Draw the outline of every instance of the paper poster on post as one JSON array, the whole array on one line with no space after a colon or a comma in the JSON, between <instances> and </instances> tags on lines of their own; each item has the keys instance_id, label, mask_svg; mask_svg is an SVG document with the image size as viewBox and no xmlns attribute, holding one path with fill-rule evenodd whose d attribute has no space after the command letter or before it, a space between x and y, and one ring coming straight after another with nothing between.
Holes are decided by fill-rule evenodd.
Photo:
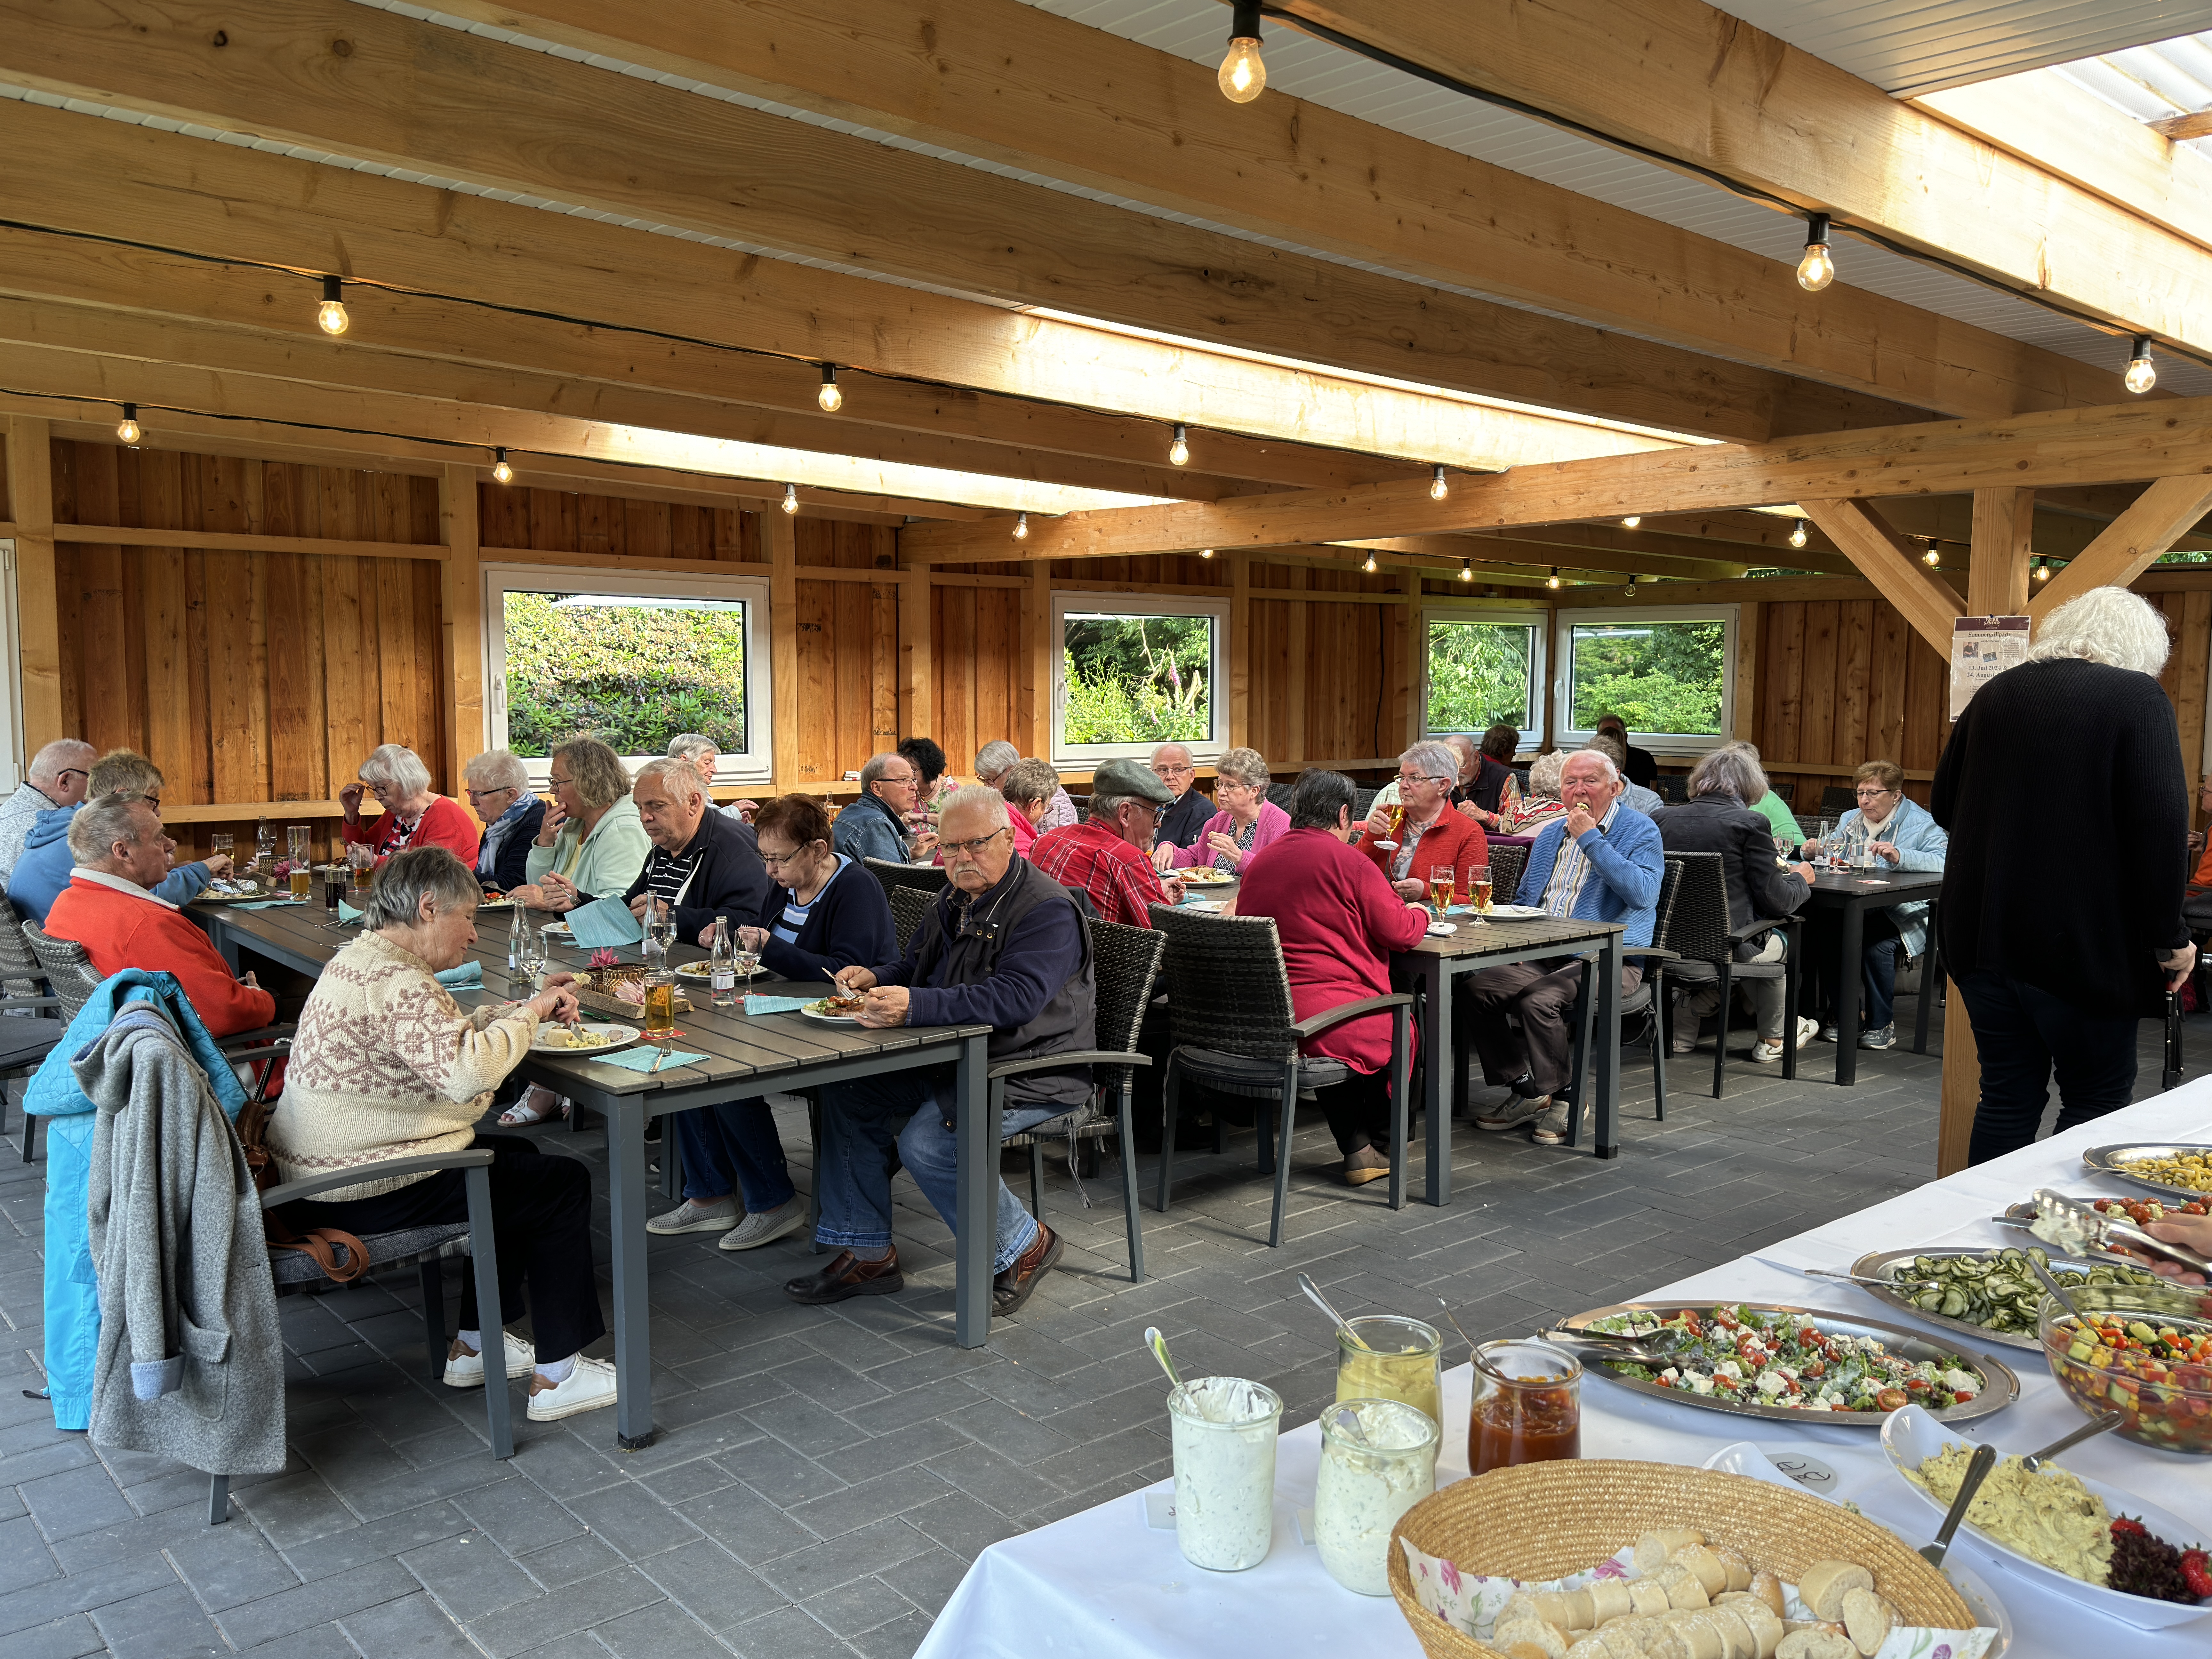
<instances>
[{"instance_id":1,"label":"paper poster on post","mask_svg":"<svg viewBox=\"0 0 2212 1659\"><path fill-rule=\"evenodd\" d=\"M1978 690L1998 674L2028 659L2031 619L2026 616L1996 616L1992 617L1960 617L1954 620L1950 662L1950 720L1959 720Z\"/></svg>"}]
</instances>

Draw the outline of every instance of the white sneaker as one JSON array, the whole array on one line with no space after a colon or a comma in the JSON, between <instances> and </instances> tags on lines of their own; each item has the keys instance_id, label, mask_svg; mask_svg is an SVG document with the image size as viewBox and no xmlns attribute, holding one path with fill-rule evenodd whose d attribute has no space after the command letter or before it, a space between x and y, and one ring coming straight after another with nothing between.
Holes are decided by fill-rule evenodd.
<instances>
[{"instance_id":1,"label":"white sneaker","mask_svg":"<svg viewBox=\"0 0 2212 1659\"><path fill-rule=\"evenodd\" d=\"M1755 1042L1749 1054L1749 1060L1757 1064L1769 1064L1778 1061L1782 1056L1784 1047L1779 1039L1760 1039Z\"/></svg>"},{"instance_id":2,"label":"white sneaker","mask_svg":"<svg viewBox=\"0 0 2212 1659\"><path fill-rule=\"evenodd\" d=\"M613 1362L578 1356L568 1377L556 1385L533 1375L527 1411L528 1419L536 1421L553 1420L616 1404L617 1395L616 1370Z\"/></svg>"},{"instance_id":3,"label":"white sneaker","mask_svg":"<svg viewBox=\"0 0 2212 1659\"><path fill-rule=\"evenodd\" d=\"M447 1386L460 1389L482 1387L485 1379L483 1356L461 1351L458 1338L450 1348L442 1378ZM534 1344L509 1332L503 1332L507 1378L517 1379L532 1374L535 1365Z\"/></svg>"},{"instance_id":4,"label":"white sneaker","mask_svg":"<svg viewBox=\"0 0 2212 1659\"><path fill-rule=\"evenodd\" d=\"M726 1197L703 1204L686 1198L676 1209L650 1218L646 1224L647 1233L662 1236L691 1233L726 1231L738 1225L740 1218L734 1196Z\"/></svg>"},{"instance_id":5,"label":"white sneaker","mask_svg":"<svg viewBox=\"0 0 2212 1659\"><path fill-rule=\"evenodd\" d=\"M1796 1047L1801 1050L1806 1048L1820 1032L1821 1029L1818 1021L1809 1018L1800 1017L1796 1023Z\"/></svg>"},{"instance_id":6,"label":"white sneaker","mask_svg":"<svg viewBox=\"0 0 2212 1659\"><path fill-rule=\"evenodd\" d=\"M747 1213L740 1223L717 1241L720 1250L738 1251L757 1248L787 1235L805 1224L807 1206L797 1194L771 1212Z\"/></svg>"}]
</instances>

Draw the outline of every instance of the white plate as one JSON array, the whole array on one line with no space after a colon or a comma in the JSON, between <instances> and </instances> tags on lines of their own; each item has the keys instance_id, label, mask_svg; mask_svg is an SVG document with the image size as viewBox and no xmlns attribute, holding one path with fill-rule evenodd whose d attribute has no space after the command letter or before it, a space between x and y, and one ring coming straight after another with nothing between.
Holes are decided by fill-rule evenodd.
<instances>
[{"instance_id":1,"label":"white plate","mask_svg":"<svg viewBox=\"0 0 2212 1659\"><path fill-rule=\"evenodd\" d=\"M2087 1583L2039 1563L1992 1538L1968 1521L1962 1526L2009 1571L2052 1593L2138 1629L2163 1629L2212 1614L2212 1605L2189 1606L2138 1596ZM1917 1406L1908 1406L1891 1414L1881 1432L1884 1449L1900 1481L1929 1506L1938 1522L1948 1506L1904 1474L1940 1452L1946 1443L1975 1443L1948 1431L1943 1424ZM2082 1486L2101 1498L2115 1517L2124 1512L2139 1518L2150 1531L2177 1548L2186 1549L2204 1540L2190 1523L2159 1509L2130 1492L2083 1476Z\"/></svg>"},{"instance_id":2,"label":"white plate","mask_svg":"<svg viewBox=\"0 0 2212 1659\"><path fill-rule=\"evenodd\" d=\"M546 933L551 933L564 937L573 937L573 931L569 924L564 921L557 921L544 925L540 932Z\"/></svg>"},{"instance_id":3,"label":"white plate","mask_svg":"<svg viewBox=\"0 0 2212 1659\"><path fill-rule=\"evenodd\" d=\"M858 1025L859 1022L857 1017L849 1015L839 1015L818 1012L811 1008L801 1008L799 1012L805 1018L826 1023Z\"/></svg>"},{"instance_id":4,"label":"white plate","mask_svg":"<svg viewBox=\"0 0 2212 1659\"><path fill-rule=\"evenodd\" d=\"M580 1030L605 1034L610 1040L604 1045L588 1048L565 1048L550 1045L543 1041L547 1029L542 1026L532 1043L532 1052L586 1059L592 1058L634 1044L641 1039L642 1034L639 1029L619 1024L599 1024L584 1022L576 1028Z\"/></svg>"},{"instance_id":5,"label":"white plate","mask_svg":"<svg viewBox=\"0 0 2212 1659\"><path fill-rule=\"evenodd\" d=\"M1540 907L1516 904L1494 904L1486 915L1489 920L1526 920L1542 919L1550 914Z\"/></svg>"}]
</instances>

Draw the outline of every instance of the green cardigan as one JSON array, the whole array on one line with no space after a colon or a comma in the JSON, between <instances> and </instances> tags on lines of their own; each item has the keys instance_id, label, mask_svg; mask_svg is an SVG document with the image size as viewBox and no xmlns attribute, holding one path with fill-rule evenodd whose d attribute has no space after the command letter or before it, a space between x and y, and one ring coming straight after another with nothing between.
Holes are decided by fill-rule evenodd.
<instances>
[{"instance_id":1,"label":"green cardigan","mask_svg":"<svg viewBox=\"0 0 2212 1659\"><path fill-rule=\"evenodd\" d=\"M580 892L595 897L620 896L632 885L650 853L651 845L634 802L626 796L614 803L601 817L578 852L580 823L573 818L565 823L551 846L532 846L526 865L528 880L534 884L550 872L558 872L571 879Z\"/></svg>"}]
</instances>

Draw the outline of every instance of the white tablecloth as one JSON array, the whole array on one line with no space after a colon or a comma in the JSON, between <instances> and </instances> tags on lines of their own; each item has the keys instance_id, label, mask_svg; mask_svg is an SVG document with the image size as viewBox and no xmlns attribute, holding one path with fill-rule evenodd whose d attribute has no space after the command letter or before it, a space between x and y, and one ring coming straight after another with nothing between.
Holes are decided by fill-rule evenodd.
<instances>
[{"instance_id":1,"label":"white tablecloth","mask_svg":"<svg viewBox=\"0 0 2212 1659\"><path fill-rule=\"evenodd\" d=\"M1308 1422L1279 1439L1273 1548L1258 1568L1222 1575L1189 1566L1169 1530L1148 1528L1140 1492L989 1547L978 1558L923 1643L917 1659L1035 1659L1044 1654L1094 1659L1213 1659L1222 1654L1419 1659L1420 1648L1390 1598L1364 1598L1338 1586L1297 1533L1296 1512L1313 1504L1319 1449L1318 1426ZM2206 1079L1787 1240L1760 1254L1803 1265L1844 1268L1863 1251L1947 1243L2013 1244L2020 1236L1987 1218L2041 1186L2093 1194L2130 1190L2080 1170L2080 1150L2112 1141L2212 1139L2212 1079ZM1747 1438L1771 1454L1807 1450L1838 1471L1838 1491L1916 1546L1934 1535L1934 1512L1887 1469L1875 1430L1738 1418L1646 1398L1591 1376L1584 1385L1583 1455L1697 1465L1729 1442ZM2002 1558L1962 1532L1954 1547L2005 1602L2017 1630L2014 1659L2079 1659L2107 1652L2136 1659L2201 1659L2212 1650L2212 1620L2157 1633L2118 1626L2004 1569ZM2065 1453L2068 1467L2139 1495L2212 1534L2212 1461L2160 1454L2107 1436ZM1906 1324L1906 1317L1859 1290L1767 1268L1747 1257L1653 1291L1638 1300L1761 1299ZM2007 1452L2029 1452L2081 1422L2034 1352L1985 1345L2021 1376L2021 1400L1973 1427ZM1466 1477L1469 1371L1464 1364L1446 1375L1439 1484Z\"/></svg>"}]
</instances>

